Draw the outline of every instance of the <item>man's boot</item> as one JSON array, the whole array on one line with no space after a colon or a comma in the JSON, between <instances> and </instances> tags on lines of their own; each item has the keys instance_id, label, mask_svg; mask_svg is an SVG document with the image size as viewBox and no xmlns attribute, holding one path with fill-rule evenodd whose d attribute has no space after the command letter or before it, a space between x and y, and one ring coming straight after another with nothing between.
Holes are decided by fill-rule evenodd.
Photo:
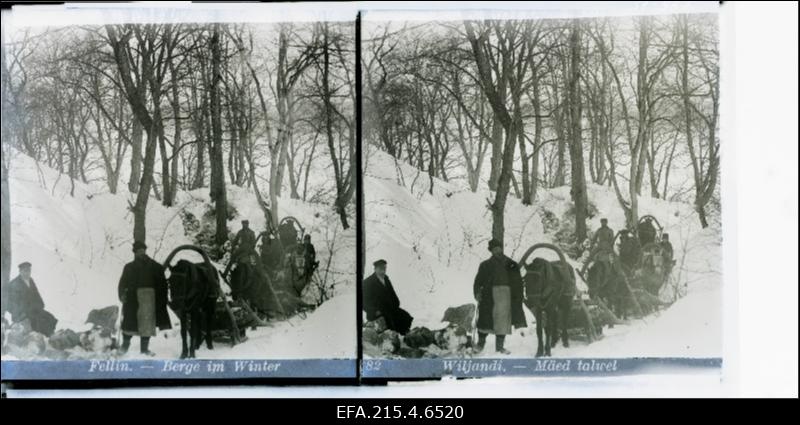
<instances>
[{"instance_id":1,"label":"man's boot","mask_svg":"<svg viewBox=\"0 0 800 425\"><path fill-rule=\"evenodd\" d=\"M476 347L474 348L474 352L476 353L480 353L484 348L486 342L487 336L487 334L482 332L478 332L478 341Z\"/></svg>"},{"instance_id":2,"label":"man's boot","mask_svg":"<svg viewBox=\"0 0 800 425\"><path fill-rule=\"evenodd\" d=\"M507 355L511 352L507 350L504 348L505 335L496 335L495 342L496 348L496 352Z\"/></svg>"},{"instance_id":3,"label":"man's boot","mask_svg":"<svg viewBox=\"0 0 800 425\"><path fill-rule=\"evenodd\" d=\"M155 354L150 351L149 350L149 344L150 338L148 337L141 337L140 340L140 353L145 355L152 356Z\"/></svg>"},{"instance_id":4,"label":"man's boot","mask_svg":"<svg viewBox=\"0 0 800 425\"><path fill-rule=\"evenodd\" d=\"M122 344L119 350L120 355L121 354L125 354L129 350L132 337L133 336L129 335L123 334L123 339Z\"/></svg>"}]
</instances>

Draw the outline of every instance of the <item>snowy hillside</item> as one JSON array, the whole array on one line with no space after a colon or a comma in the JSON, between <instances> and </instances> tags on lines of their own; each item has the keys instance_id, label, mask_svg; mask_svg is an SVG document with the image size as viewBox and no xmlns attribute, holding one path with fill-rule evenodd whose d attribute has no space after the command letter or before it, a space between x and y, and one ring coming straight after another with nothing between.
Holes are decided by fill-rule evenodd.
<instances>
[{"instance_id":1,"label":"snowy hillside","mask_svg":"<svg viewBox=\"0 0 800 425\"><path fill-rule=\"evenodd\" d=\"M60 320L57 329L69 328L78 331L88 328L84 323L90 310L118 304L117 285L124 264L132 260L131 248L133 216L128 207L130 201L128 193L109 194L104 186L74 182L74 196L70 196L71 184L69 179L21 154L15 153L10 172L12 264L28 261L33 262L33 275L48 309ZM272 322L272 326L248 332L248 341L231 349L220 343L213 352L202 348L198 353L198 358L353 358L356 352L355 287L355 230L326 231L327 223L339 224L328 205L281 199L279 216L295 216L312 236L319 260L324 261L332 254L331 274L337 282L334 297L303 319L296 317L284 322ZM154 199L149 202L147 213L147 236L148 254L161 263L173 248L193 241L184 232L180 211L189 211L199 217L209 203L207 190L178 193L175 207L167 208ZM238 231L240 219L248 218L256 232L265 229L265 219L251 191L232 186L228 188L228 201L239 213L228 225L231 231ZM161 332L150 348L161 358L176 358L181 353L177 323L171 331ZM199 262L199 255L184 252L185 257Z\"/></svg>"},{"instance_id":2,"label":"snowy hillside","mask_svg":"<svg viewBox=\"0 0 800 425\"><path fill-rule=\"evenodd\" d=\"M366 253L367 275L371 272L371 262L381 257L388 261L388 273L401 301L401 306L415 317L413 325L437 329L443 327L442 315L446 308L474 302L471 288L479 263L488 257L487 244L491 234L491 215L486 202L493 197L486 189L473 194L461 185L434 179L433 196L428 193L430 186L428 176L405 163L397 163L386 153L370 148L364 176ZM559 346L552 353L558 357L593 356L650 356L705 357L720 356L722 350L721 265L721 245L719 229L702 229L691 205L641 197L640 215L651 214L657 217L672 240L678 265L673 272L679 282L687 284L686 295L662 312L606 330L604 339L589 345L576 341L568 350ZM545 209L561 218L571 204L568 186L550 190L541 190L533 206L525 206L512 196L507 203L505 217L505 254L518 261L527 248L535 243L552 241L552 235L546 232L541 220ZM600 217L607 217L611 228L619 231L624 225L624 215L610 187L589 186L589 201L597 207L598 214L589 221L590 230L599 227ZM508 338L507 347L514 357L532 357L536 350L535 328L529 327ZM486 350L483 356L495 356L494 350ZM526 310L528 322L533 323L533 315ZM586 286L579 280L579 290Z\"/></svg>"}]
</instances>

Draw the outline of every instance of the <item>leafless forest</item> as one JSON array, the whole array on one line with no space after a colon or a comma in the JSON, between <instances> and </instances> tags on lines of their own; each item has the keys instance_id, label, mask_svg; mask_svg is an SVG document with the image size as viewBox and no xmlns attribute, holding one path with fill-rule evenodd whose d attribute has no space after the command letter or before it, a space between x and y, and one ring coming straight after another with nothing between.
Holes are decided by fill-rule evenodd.
<instances>
[{"instance_id":1,"label":"leafless forest","mask_svg":"<svg viewBox=\"0 0 800 425\"><path fill-rule=\"evenodd\" d=\"M59 171L73 181L103 181L111 193L129 191L134 218L133 239L144 240L146 233L146 206L154 199L171 207L178 191L208 188L216 209L216 244L226 242L226 184L251 188L263 206L276 212L280 196L328 203L337 211L343 228L350 228L354 195L355 126L354 35L353 23L310 23L304 24L144 24L23 28L4 35L2 63L4 157L13 160L6 150L9 146ZM323 190L312 191L308 181L317 168L332 176ZM8 160L3 162L3 207L7 207Z\"/></svg>"},{"instance_id":2,"label":"leafless forest","mask_svg":"<svg viewBox=\"0 0 800 425\"><path fill-rule=\"evenodd\" d=\"M570 185L576 212L575 234L580 241L586 236L587 182L612 187L631 227L638 221L638 198L642 195L694 203L702 227L708 227L710 211L718 211L719 142L718 131L719 83L717 15L675 15L663 16L561 20L527 20L440 22L372 22L364 29L363 44L365 141L429 174L432 194L434 177L447 180L462 179L472 192L488 185L495 195L487 201L493 217L492 237L503 240L505 204L510 195L529 205L535 202L538 189Z\"/></svg>"}]
</instances>

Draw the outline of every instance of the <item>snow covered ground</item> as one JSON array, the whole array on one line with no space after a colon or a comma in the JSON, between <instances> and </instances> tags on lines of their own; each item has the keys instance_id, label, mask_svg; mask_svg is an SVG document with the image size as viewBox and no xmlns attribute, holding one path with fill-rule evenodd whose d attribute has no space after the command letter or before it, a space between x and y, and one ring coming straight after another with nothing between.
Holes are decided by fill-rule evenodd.
<instances>
[{"instance_id":1,"label":"snow covered ground","mask_svg":"<svg viewBox=\"0 0 800 425\"><path fill-rule=\"evenodd\" d=\"M133 214L127 208L132 201L125 190L113 195L100 183L83 184L75 180L74 196L70 196L71 183L69 178L15 151L10 173L12 265L28 260L33 263L33 275L47 308L59 319L57 329L68 328L78 331L88 329L85 320L90 310L118 304L117 285L123 266L133 258L131 251ZM343 231L329 205L307 203L286 198L280 201L279 216L295 216L311 235L321 262L333 254L331 274L337 283L334 297L303 319L297 317L249 332L248 340L232 349L225 344L218 344L214 352L202 348L198 353L199 358L354 358L356 354L355 249L355 229ZM179 193L174 207L166 208L153 198L147 205L147 236L148 254L160 263L177 245L193 242L185 233L179 211L186 210L200 217L208 202L208 190ZM235 206L239 215L227 224L231 231L238 231L242 218L248 218L256 231L264 230L265 220L252 192L233 186L228 188L229 203ZM158 333L150 348L161 358L177 358L181 351L178 326L173 315L173 330ZM199 261L198 254L185 252L182 257ZM327 241L335 241L331 249ZM12 277L17 273L14 265Z\"/></svg>"},{"instance_id":2,"label":"snow covered ground","mask_svg":"<svg viewBox=\"0 0 800 425\"><path fill-rule=\"evenodd\" d=\"M443 327L442 316L446 308L473 302L472 285L479 263L488 257L487 244L491 234L491 215L486 202L493 197L485 188L473 193L457 182L434 181L433 196L428 193L430 186L428 176L405 163L396 163L389 155L370 147L364 176L366 253L366 275L372 272L371 262L381 257L388 261L387 273L392 280L403 307L415 317L413 326L425 326L434 329ZM604 339L588 345L576 340L568 350L559 346L552 354L556 357L718 357L722 352L721 240L719 228L702 229L691 205L644 197L640 197L640 215L653 214L670 235L678 265L673 273L678 283L685 284L686 295L667 309L643 319L635 319L605 331ZM525 206L513 197L508 200L505 218L505 254L518 261L526 249L535 243L551 241L551 235L545 233L540 214L545 208L560 218L571 204L568 186L540 191L534 206ZM588 189L590 202L598 208L598 214L588 223L591 229L598 229L600 217L607 217L611 228L617 230L624 227L625 217L611 188L591 185ZM514 332L506 344L513 357L532 357L536 350L535 328L531 326ZM555 259L555 253L536 251L549 259ZM481 355L489 357L496 356L493 350L487 350ZM533 323L533 315L526 310L529 323ZM586 286L579 280L579 290Z\"/></svg>"}]
</instances>

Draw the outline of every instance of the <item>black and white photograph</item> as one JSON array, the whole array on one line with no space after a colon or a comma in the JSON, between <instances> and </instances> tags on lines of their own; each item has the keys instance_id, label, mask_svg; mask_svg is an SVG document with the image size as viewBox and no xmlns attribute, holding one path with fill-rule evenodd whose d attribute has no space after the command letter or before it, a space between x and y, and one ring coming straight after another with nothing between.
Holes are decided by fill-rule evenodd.
<instances>
[{"instance_id":1,"label":"black and white photograph","mask_svg":"<svg viewBox=\"0 0 800 425\"><path fill-rule=\"evenodd\" d=\"M256 398L260 409L289 412L311 422L390 420L400 423L531 414L529 398L797 397L797 2L641 1L636 2L488 1L210 2L0 3L0 370L0 398Z\"/></svg>"},{"instance_id":2,"label":"black and white photograph","mask_svg":"<svg viewBox=\"0 0 800 425\"><path fill-rule=\"evenodd\" d=\"M34 360L257 359L356 359L355 203L355 15L328 21L305 13L294 19L289 10L248 8L229 15L167 8L56 9L44 7L22 8L3 14L2 67L2 193L3 363ZM276 21L258 22L258 14Z\"/></svg>"},{"instance_id":3,"label":"black and white photograph","mask_svg":"<svg viewBox=\"0 0 800 425\"><path fill-rule=\"evenodd\" d=\"M381 11L365 14L362 31L365 276L363 284L363 347L365 359L516 358L685 358L718 359L722 356L722 296L720 164L718 13L662 14L561 19L532 18L508 13L461 20L430 20L423 14L396 15Z\"/></svg>"}]
</instances>

